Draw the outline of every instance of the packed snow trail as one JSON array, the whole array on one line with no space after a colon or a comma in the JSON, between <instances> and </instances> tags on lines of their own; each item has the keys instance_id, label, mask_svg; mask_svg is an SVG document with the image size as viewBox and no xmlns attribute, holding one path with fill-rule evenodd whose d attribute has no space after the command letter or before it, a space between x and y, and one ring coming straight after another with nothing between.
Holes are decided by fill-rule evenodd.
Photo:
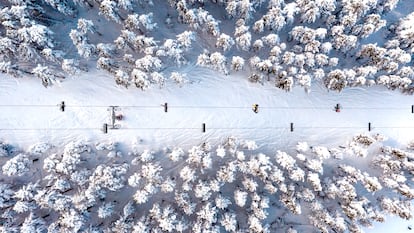
<instances>
[{"instance_id":1,"label":"packed snow trail","mask_svg":"<svg viewBox=\"0 0 414 233\"><path fill-rule=\"evenodd\" d=\"M85 139L92 143L108 140L129 144L139 142L145 148L154 150L159 147L176 146L186 147L197 144L205 140L211 142L220 141L231 135L244 139L255 140L262 150L271 149L292 150L298 141L306 141L311 145L328 145L342 143L357 133L368 132L368 122L372 123L372 133L382 133L390 138L388 144L404 143L414 139L414 116L411 112L411 107L414 103L413 97L403 95L396 91L390 91L380 87L358 88L349 88L340 93L326 91L323 87L313 85L311 94L305 93L302 88L297 87L291 92L286 92L276 88L269 84L262 85L249 83L241 76L222 76L212 71L195 68L187 74L198 78L192 83L188 83L181 88L170 82L164 89L153 88L144 92L133 87L127 89L116 86L112 78L100 73L87 74L80 77L68 79L62 83L46 89L35 79L16 79L0 76L0 100L0 139L21 147L27 147L40 142L48 142L58 146L66 145L71 140ZM110 130L107 135L100 131L102 124L110 122L108 109L109 105L130 106L120 109L126 118L120 122L121 130ZM368 232L388 232L392 231L407 232L407 221L392 217L384 224L375 223L375 229L364 229ZM334 107L339 102L343 107L340 113L334 112ZM60 110L58 104L65 100L66 106L64 113ZM259 104L259 110L257 114L251 110L254 103ZM206 123L206 133L201 132L201 123ZM163 105L166 101L169 105L168 112L164 112ZM290 132L290 122L294 122L294 131ZM22 105L13 107L4 105ZM180 130L171 128L186 128Z\"/></svg>"},{"instance_id":2,"label":"packed snow trail","mask_svg":"<svg viewBox=\"0 0 414 233\"><path fill-rule=\"evenodd\" d=\"M209 70L194 68L186 75L198 78L180 87L169 82L162 90L154 87L144 92L134 87L127 89L117 86L111 78L102 73L97 72L66 80L62 83L46 89L33 79L15 79L4 77L0 78L0 86L4 87L0 94L1 104L0 126L2 139L23 146L28 146L38 142L48 142L58 145L77 139L95 140L105 139L129 143L139 140L145 146L156 147L170 145L180 145L185 147L207 139L211 142L220 141L231 135L255 141L270 148L277 146L287 148L301 140L321 144L331 144L360 132L368 132L368 123L371 122L372 133L382 133L402 143L413 138L414 116L411 112L412 96L405 96L396 91L390 91L380 87L358 88L349 88L340 93L326 91L322 86L312 86L312 92L308 93L298 86L289 93L273 87L269 82L263 85L250 83L237 75L223 76ZM112 105L125 106L120 108L124 118L120 123L121 129L111 130L105 135L101 130L103 123L110 123L110 114L107 108ZM60 111L58 104L65 100L66 107L64 112ZM337 103L341 104L342 108L340 113L333 111ZM258 114L252 111L252 104L259 104ZM168 112L164 112L163 103L168 103ZM206 123L206 133L202 132L202 123ZM293 133L289 127L293 122Z\"/></svg>"}]
</instances>

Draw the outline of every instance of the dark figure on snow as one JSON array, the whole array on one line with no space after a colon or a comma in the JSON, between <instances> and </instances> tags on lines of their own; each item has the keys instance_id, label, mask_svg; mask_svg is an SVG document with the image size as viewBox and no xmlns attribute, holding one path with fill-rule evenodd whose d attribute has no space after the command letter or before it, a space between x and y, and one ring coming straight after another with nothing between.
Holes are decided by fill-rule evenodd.
<instances>
[{"instance_id":1,"label":"dark figure on snow","mask_svg":"<svg viewBox=\"0 0 414 233\"><path fill-rule=\"evenodd\" d=\"M336 104L335 109L335 111L339 113L341 110L341 106L338 102L338 104Z\"/></svg>"},{"instance_id":2,"label":"dark figure on snow","mask_svg":"<svg viewBox=\"0 0 414 233\"><path fill-rule=\"evenodd\" d=\"M259 109L259 105L257 104L253 104L252 109L254 113L258 113Z\"/></svg>"}]
</instances>

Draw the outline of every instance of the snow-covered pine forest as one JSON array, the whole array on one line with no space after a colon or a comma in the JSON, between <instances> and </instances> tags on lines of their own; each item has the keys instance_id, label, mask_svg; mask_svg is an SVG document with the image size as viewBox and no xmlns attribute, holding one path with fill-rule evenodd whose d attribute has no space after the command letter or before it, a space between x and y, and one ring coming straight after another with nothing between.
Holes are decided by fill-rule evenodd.
<instances>
[{"instance_id":1,"label":"snow-covered pine forest","mask_svg":"<svg viewBox=\"0 0 414 233\"><path fill-rule=\"evenodd\" d=\"M246 79L259 83L268 82L277 87L289 91L295 85L300 85L309 91L312 83L321 81L327 89L340 91L345 87L381 85L413 94L412 56L414 44L414 29L412 25L414 20L413 3L408 0L268 0L133 0L37 1L11 0L0 2L2 9L0 15L0 71L17 77L28 74L40 79L43 85L47 86L95 67L111 74L117 84L127 87L132 86L145 90L150 86L163 86L167 80L181 85L192 78L179 71L181 66L196 65L213 69L226 74L243 73Z\"/></svg>"},{"instance_id":2,"label":"snow-covered pine forest","mask_svg":"<svg viewBox=\"0 0 414 233\"><path fill-rule=\"evenodd\" d=\"M0 232L193 232L289 232L362 232L395 216L405 220L412 219L414 159L414 134L410 122L398 104L407 105L414 92L414 76L412 56L414 52L414 2L409 0L58 0L0 0L0 109ZM248 110L256 119L245 113L207 110L175 112L164 115L150 111L128 110L123 126L126 130L113 131L104 137L83 139L84 130L74 133L71 122L82 128L83 122L96 124L90 116L105 115L97 109L75 108L95 104L134 104L140 100L158 104L171 99L184 105L196 104L231 107L249 104ZM184 130L173 134L157 131L157 126L173 127L164 123L190 124L191 114L207 116L207 120L216 121L221 114L223 122L217 129L228 127L227 132L210 130L201 137L194 137ZM293 114L288 109L308 104L308 112L295 114L294 121L309 117L290 137L283 130L265 131L271 117L277 123L289 121ZM332 102L344 97L348 106L355 97L356 107L346 109L331 122L346 124L332 129L324 125L313 124L310 112L329 123ZM55 105L63 98L70 98L68 110L60 115L37 109L6 109L4 105ZM375 121L383 118L372 132L352 128L366 120L369 114L376 114ZM135 120L154 130L147 133L131 130ZM378 112L360 113L364 102L375 103ZM286 112L262 111L276 103L284 107ZM259 114L252 113L249 106L261 100ZM329 128L329 135L322 130L306 131L306 127ZM257 126L262 128L240 134L242 126L250 130ZM389 92L395 90L401 93L399 102L394 92L391 99ZM378 131L385 131L399 138L390 138ZM37 86L28 90L28 85L46 86L40 92ZM325 99L329 109L321 110ZM209 90L198 92L204 84ZM60 131L48 131L47 127L56 128ZM274 134L279 134L280 141L275 141ZM41 141L30 146L25 145L29 142ZM288 97L273 100L283 94ZM236 124L229 123L230 115Z\"/></svg>"},{"instance_id":3,"label":"snow-covered pine forest","mask_svg":"<svg viewBox=\"0 0 414 233\"><path fill-rule=\"evenodd\" d=\"M207 142L193 147L187 151L179 147L167 148L158 151L138 150L134 145L125 153L121 152L119 143L101 142L92 145L81 141L68 143L63 149L47 144L36 144L24 152L6 143L1 144L2 171L5 176L0 185L0 200L2 232L132 232L136 233L153 232L320 232L363 232L361 228L369 226L374 222L384 222L387 215L395 215L404 219L412 218L411 205L414 195L412 178L414 173L414 141L406 148L393 148L382 144L385 136L362 134L354 137L346 146L331 148L299 142L294 150L287 152L279 150L272 154L258 152L256 142L229 137L219 145L214 147Z\"/></svg>"}]
</instances>

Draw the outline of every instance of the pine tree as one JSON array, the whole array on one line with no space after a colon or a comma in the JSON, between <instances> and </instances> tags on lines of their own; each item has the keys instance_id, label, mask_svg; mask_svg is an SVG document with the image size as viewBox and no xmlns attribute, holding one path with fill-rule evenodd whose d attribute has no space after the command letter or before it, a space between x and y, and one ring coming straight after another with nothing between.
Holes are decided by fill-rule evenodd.
<instances>
[{"instance_id":1,"label":"pine tree","mask_svg":"<svg viewBox=\"0 0 414 233\"><path fill-rule=\"evenodd\" d=\"M28 172L33 162L29 157L28 155L24 154L19 154L14 157L10 159L4 164L2 168L3 174L7 175L8 176L22 176Z\"/></svg>"},{"instance_id":2,"label":"pine tree","mask_svg":"<svg viewBox=\"0 0 414 233\"><path fill-rule=\"evenodd\" d=\"M25 219L20 229L20 232L24 233L28 233L39 232L39 233L48 231L47 230L46 223L42 218L36 218L33 213L30 213L28 217L26 218Z\"/></svg>"},{"instance_id":3,"label":"pine tree","mask_svg":"<svg viewBox=\"0 0 414 233\"><path fill-rule=\"evenodd\" d=\"M104 203L103 205L98 208L98 217L101 218L106 218L112 215L113 214L115 205L112 203Z\"/></svg>"},{"instance_id":4,"label":"pine tree","mask_svg":"<svg viewBox=\"0 0 414 233\"><path fill-rule=\"evenodd\" d=\"M99 14L102 15L109 20L112 20L118 23L119 23L121 19L118 13L117 4L115 1L109 0L104 0L100 3L99 10Z\"/></svg>"},{"instance_id":5,"label":"pine tree","mask_svg":"<svg viewBox=\"0 0 414 233\"><path fill-rule=\"evenodd\" d=\"M224 33L221 33L219 37L217 38L216 47L219 48L223 49L223 51L227 51L230 50L235 43L233 39L233 38L228 35Z\"/></svg>"}]
</instances>

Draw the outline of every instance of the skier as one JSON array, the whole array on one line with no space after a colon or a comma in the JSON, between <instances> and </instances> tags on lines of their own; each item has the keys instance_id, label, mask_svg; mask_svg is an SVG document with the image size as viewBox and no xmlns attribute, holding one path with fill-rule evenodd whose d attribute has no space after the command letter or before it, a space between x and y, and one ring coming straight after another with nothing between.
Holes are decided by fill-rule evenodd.
<instances>
[{"instance_id":1,"label":"skier","mask_svg":"<svg viewBox=\"0 0 414 233\"><path fill-rule=\"evenodd\" d=\"M257 114L259 110L258 107L259 109L259 105L257 104L253 104L252 108L253 112Z\"/></svg>"},{"instance_id":2,"label":"skier","mask_svg":"<svg viewBox=\"0 0 414 233\"><path fill-rule=\"evenodd\" d=\"M122 114L118 114L115 116L116 120L121 121L119 120L123 120L123 115Z\"/></svg>"},{"instance_id":3,"label":"skier","mask_svg":"<svg viewBox=\"0 0 414 233\"><path fill-rule=\"evenodd\" d=\"M337 105L336 103L335 110L335 111L339 113L341 109L341 107L339 103Z\"/></svg>"}]
</instances>

